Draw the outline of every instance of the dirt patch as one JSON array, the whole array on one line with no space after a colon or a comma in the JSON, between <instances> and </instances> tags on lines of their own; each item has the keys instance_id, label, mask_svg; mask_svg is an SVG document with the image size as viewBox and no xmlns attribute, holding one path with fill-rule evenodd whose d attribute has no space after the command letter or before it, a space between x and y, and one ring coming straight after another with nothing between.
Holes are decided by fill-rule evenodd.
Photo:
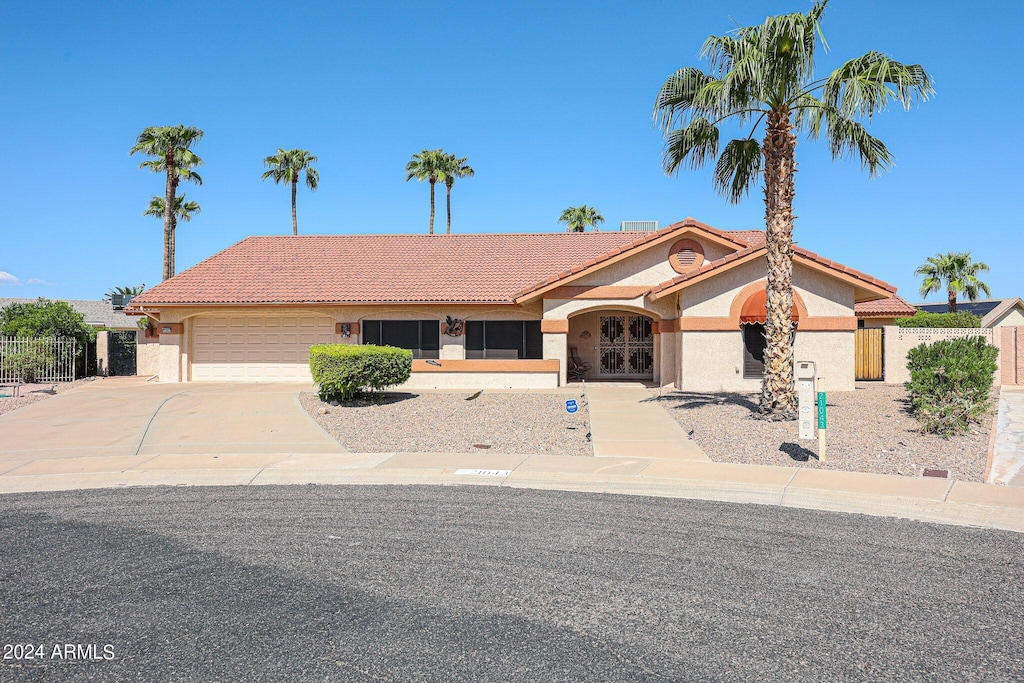
<instances>
[{"instance_id":1,"label":"dirt patch","mask_svg":"<svg viewBox=\"0 0 1024 683\"><path fill-rule=\"evenodd\" d=\"M800 441L797 437L797 422L769 422L753 419L751 415L759 396L733 393L709 394L674 392L655 398L692 437L711 459L720 462L808 467L813 468L920 476L924 468L946 469L952 479L983 482L992 418L988 418L970 434L949 439L918 433L918 422L907 412L906 391L902 386L859 382L855 391L828 393L828 440L827 463L818 462L817 441Z\"/></svg>"},{"instance_id":2,"label":"dirt patch","mask_svg":"<svg viewBox=\"0 0 1024 683\"><path fill-rule=\"evenodd\" d=\"M588 439L589 425L588 413L582 400L578 413L570 414L565 411L565 399L579 398L578 393L482 393L470 400L477 392L460 393L386 393L381 400L359 400L334 406L324 403L312 392L300 394L300 402L311 416L350 452L470 452L516 454L545 454L575 456L593 456L592 445Z\"/></svg>"}]
</instances>

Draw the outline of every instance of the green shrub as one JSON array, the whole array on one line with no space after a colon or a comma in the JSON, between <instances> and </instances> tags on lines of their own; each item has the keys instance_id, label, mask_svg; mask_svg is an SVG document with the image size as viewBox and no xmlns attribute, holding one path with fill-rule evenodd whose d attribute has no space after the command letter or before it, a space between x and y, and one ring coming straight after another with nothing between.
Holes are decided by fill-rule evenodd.
<instances>
[{"instance_id":1,"label":"green shrub","mask_svg":"<svg viewBox=\"0 0 1024 683\"><path fill-rule=\"evenodd\" d=\"M938 341L931 344L923 344L909 351L908 363L911 379L905 385L910 395L911 411L921 424L922 431L947 436L963 433L990 410L990 393L997 364L998 348L988 344L982 336Z\"/></svg>"},{"instance_id":2,"label":"green shrub","mask_svg":"<svg viewBox=\"0 0 1024 683\"><path fill-rule=\"evenodd\" d=\"M340 344L313 345L310 349L310 368L314 381L318 384L320 398L324 401L347 401L355 397L365 388L380 390L403 383L410 378L412 365L412 351L388 346Z\"/></svg>"},{"instance_id":3,"label":"green shrub","mask_svg":"<svg viewBox=\"0 0 1024 683\"><path fill-rule=\"evenodd\" d=\"M919 311L912 317L896 318L895 323L898 327L911 328L980 328L981 319L974 314L964 311L937 313Z\"/></svg>"},{"instance_id":4,"label":"green shrub","mask_svg":"<svg viewBox=\"0 0 1024 683\"><path fill-rule=\"evenodd\" d=\"M6 354L0 362L0 366L6 374L13 375L27 383L33 383L44 371L55 363L55 356L50 346L45 341L35 342L26 339L19 351Z\"/></svg>"}]
</instances>

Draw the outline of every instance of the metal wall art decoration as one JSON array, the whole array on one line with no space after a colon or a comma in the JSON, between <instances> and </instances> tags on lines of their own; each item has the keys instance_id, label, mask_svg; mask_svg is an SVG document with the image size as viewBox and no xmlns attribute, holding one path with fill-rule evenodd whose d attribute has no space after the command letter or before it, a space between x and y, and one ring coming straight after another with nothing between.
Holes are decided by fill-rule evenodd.
<instances>
[{"instance_id":1,"label":"metal wall art decoration","mask_svg":"<svg viewBox=\"0 0 1024 683\"><path fill-rule=\"evenodd\" d=\"M351 337L351 323L341 323L340 328L340 336L347 339Z\"/></svg>"},{"instance_id":2,"label":"metal wall art decoration","mask_svg":"<svg viewBox=\"0 0 1024 683\"><path fill-rule=\"evenodd\" d=\"M591 338L592 335L589 330L584 330L580 333L579 338L583 339L587 339Z\"/></svg>"},{"instance_id":3,"label":"metal wall art decoration","mask_svg":"<svg viewBox=\"0 0 1024 683\"><path fill-rule=\"evenodd\" d=\"M450 337L459 337L464 334L465 324L464 320L456 318L452 318L451 316L446 316L446 321L443 327L443 335Z\"/></svg>"}]
</instances>

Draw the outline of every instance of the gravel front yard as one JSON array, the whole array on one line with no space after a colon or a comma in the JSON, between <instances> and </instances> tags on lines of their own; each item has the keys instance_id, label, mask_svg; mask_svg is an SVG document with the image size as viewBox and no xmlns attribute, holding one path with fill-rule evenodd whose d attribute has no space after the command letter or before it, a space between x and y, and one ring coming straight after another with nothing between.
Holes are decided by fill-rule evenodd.
<instances>
[{"instance_id":1,"label":"gravel front yard","mask_svg":"<svg viewBox=\"0 0 1024 683\"><path fill-rule=\"evenodd\" d=\"M466 400L476 392L386 393L382 402L356 401L334 406L321 402L315 392L303 393L299 399L307 412L331 435L352 452L467 452L585 456L593 455L592 445L587 439L587 410L582 400L579 412L569 415L565 409L565 399L580 397L577 393L483 393L473 400ZM486 449L476 448L477 444L491 447Z\"/></svg>"},{"instance_id":2,"label":"gravel front yard","mask_svg":"<svg viewBox=\"0 0 1024 683\"><path fill-rule=\"evenodd\" d=\"M0 398L0 415L7 413L22 407L45 399L55 394L61 394L79 387L96 379L95 377L88 377L71 382L56 384L54 393L50 393L50 388L54 385L46 383L21 385L19 398ZM0 389L2 395L11 396L12 390L8 388Z\"/></svg>"},{"instance_id":3,"label":"gravel front yard","mask_svg":"<svg viewBox=\"0 0 1024 683\"><path fill-rule=\"evenodd\" d=\"M756 407L759 396L739 394L702 394L674 392L655 398L692 437L711 459L716 461L766 465L779 465L920 476L924 467L949 470L949 478L983 482L992 417L969 435L947 439L917 432L917 421L906 412L906 391L900 386L858 382L856 391L828 393L828 443L827 462L821 465L817 458L817 441L798 441L796 422L769 422L753 419L750 414Z\"/></svg>"}]
</instances>

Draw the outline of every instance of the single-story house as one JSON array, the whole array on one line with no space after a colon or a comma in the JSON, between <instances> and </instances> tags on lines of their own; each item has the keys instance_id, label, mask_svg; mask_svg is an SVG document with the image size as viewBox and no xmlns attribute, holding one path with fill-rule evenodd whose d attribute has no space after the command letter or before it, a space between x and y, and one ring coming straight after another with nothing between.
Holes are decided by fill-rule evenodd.
<instances>
[{"instance_id":1,"label":"single-story house","mask_svg":"<svg viewBox=\"0 0 1024 683\"><path fill-rule=\"evenodd\" d=\"M957 302L957 310L971 313L981 318L981 328L994 328L1006 326L1024 326L1024 301L1020 298L997 299ZM933 304L915 304L916 309L933 313L944 313L948 311L948 304L944 302Z\"/></svg>"},{"instance_id":2,"label":"single-story house","mask_svg":"<svg viewBox=\"0 0 1024 683\"><path fill-rule=\"evenodd\" d=\"M138 330L137 318L131 317L125 314L124 310L116 309L110 301L100 300L84 300L54 299L54 301L62 301L68 304L79 313L83 315L86 324L96 328L104 328L112 330ZM14 303L35 303L39 298L0 298L0 309Z\"/></svg>"},{"instance_id":3,"label":"single-story house","mask_svg":"<svg viewBox=\"0 0 1024 683\"><path fill-rule=\"evenodd\" d=\"M763 370L766 255L763 231L722 231L690 218L655 232L423 235L256 236L245 239L136 297L128 308L152 318L160 338L160 381L309 381L308 348L316 343L389 344L413 350L413 374L406 388L556 387L576 378L591 380L637 379L694 391L758 391ZM854 389L854 333L858 326L856 305L893 298L896 287L795 245L793 255L795 350L797 360L813 360L832 391Z\"/></svg>"},{"instance_id":4,"label":"single-story house","mask_svg":"<svg viewBox=\"0 0 1024 683\"><path fill-rule=\"evenodd\" d=\"M865 328L877 328L895 325L895 318L906 317L912 317L918 312L916 308L897 295L889 298L858 302L855 307L855 312L858 322L858 327Z\"/></svg>"}]
</instances>

